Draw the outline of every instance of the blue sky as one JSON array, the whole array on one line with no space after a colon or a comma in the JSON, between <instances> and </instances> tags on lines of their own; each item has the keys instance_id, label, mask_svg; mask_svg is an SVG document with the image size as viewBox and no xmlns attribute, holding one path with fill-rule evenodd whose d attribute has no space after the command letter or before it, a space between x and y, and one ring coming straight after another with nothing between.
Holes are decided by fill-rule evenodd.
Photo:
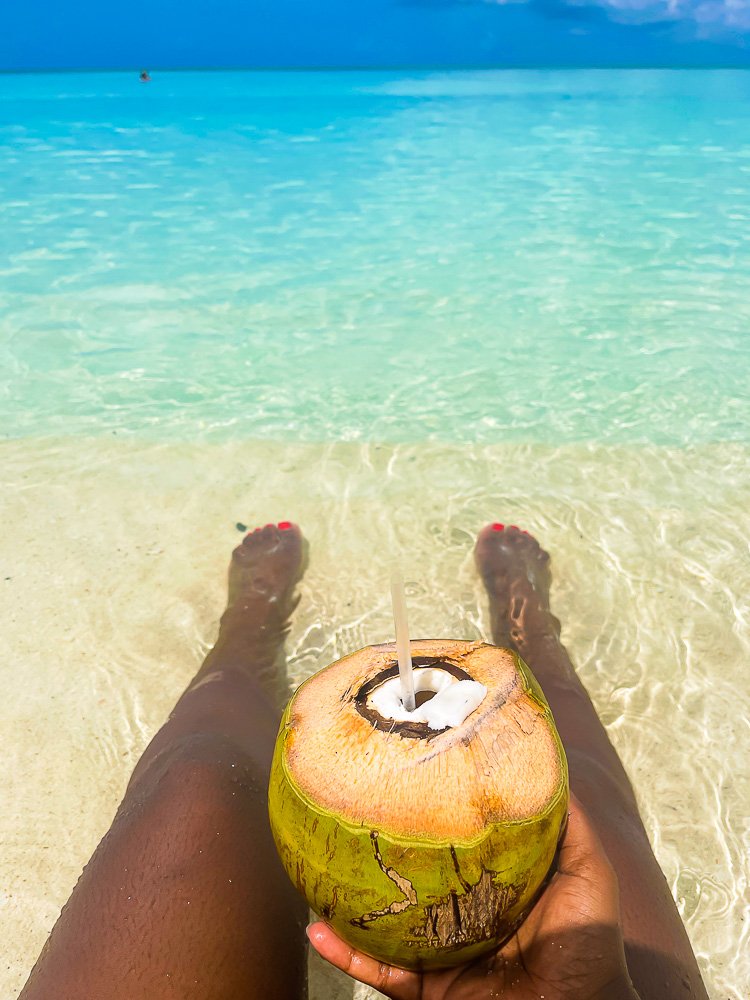
<instances>
[{"instance_id":1,"label":"blue sky","mask_svg":"<svg viewBox=\"0 0 750 1000\"><path fill-rule=\"evenodd\" d=\"M500 64L505 65L750 65L750 0L457 0L129 0L116 4L100 0L4 0L0 5L0 69L166 66L351 66Z\"/></svg>"}]
</instances>

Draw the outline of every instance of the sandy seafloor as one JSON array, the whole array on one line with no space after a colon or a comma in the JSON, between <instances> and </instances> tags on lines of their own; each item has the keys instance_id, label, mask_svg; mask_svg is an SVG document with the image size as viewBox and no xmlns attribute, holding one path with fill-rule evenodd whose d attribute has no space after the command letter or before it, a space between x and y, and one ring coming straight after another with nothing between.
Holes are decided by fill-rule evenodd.
<instances>
[{"instance_id":1,"label":"sandy seafloor","mask_svg":"<svg viewBox=\"0 0 750 1000\"><path fill-rule=\"evenodd\" d=\"M488 619L471 557L473 535L486 520L512 521L532 530L553 555L553 608L564 623L563 636L636 787L645 823L691 936L712 1000L745 1000L750 993L749 827L750 583L747 446L723 444L685 449L586 446L296 445L248 441L215 446L145 443L110 439L24 439L0 444L4 538L0 729L4 735L0 822L2 935L8 956L0 969L0 997L16 996L83 866L108 826L136 760L199 664L215 635L224 597L227 559L240 537L235 522L253 525L288 517L299 521L311 543L311 559L288 645L290 673L296 682L351 649L391 637L388 574L396 556L405 566L413 634L421 636L488 637ZM312 964L312 1000L370 995Z\"/></svg>"}]
</instances>

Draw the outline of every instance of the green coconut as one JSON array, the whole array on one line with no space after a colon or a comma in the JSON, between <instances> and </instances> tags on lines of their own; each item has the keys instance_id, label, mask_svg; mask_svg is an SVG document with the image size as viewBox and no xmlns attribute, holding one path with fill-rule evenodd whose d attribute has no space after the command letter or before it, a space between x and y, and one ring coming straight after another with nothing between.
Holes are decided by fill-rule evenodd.
<instances>
[{"instance_id":1,"label":"green coconut","mask_svg":"<svg viewBox=\"0 0 750 1000\"><path fill-rule=\"evenodd\" d=\"M376 959L413 970L447 967L468 961L502 943L522 921L536 899L551 868L568 810L567 761L546 700L527 666L516 653L476 641L418 640L410 642L414 667L433 665L459 679L477 680L488 689L483 702L459 725L436 732L423 722L395 722L379 715L370 702L373 691L398 673L394 644L366 647L325 668L301 685L290 701L281 722L270 778L269 809L272 831L285 870L314 911L327 920L347 942Z\"/></svg>"}]
</instances>

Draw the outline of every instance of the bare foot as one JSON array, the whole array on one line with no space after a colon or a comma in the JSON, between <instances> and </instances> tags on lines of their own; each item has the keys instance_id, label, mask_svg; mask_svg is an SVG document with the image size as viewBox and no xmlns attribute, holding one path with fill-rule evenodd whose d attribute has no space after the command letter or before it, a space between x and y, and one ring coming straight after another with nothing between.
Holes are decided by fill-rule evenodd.
<instances>
[{"instance_id":1,"label":"bare foot","mask_svg":"<svg viewBox=\"0 0 750 1000\"><path fill-rule=\"evenodd\" d=\"M484 527L479 533L475 548L475 560L488 594L493 640L496 644L517 650L526 660L529 647L542 637L559 641L559 623L550 612L549 597L551 577L549 556L532 536L514 525L506 527L496 523Z\"/></svg>"},{"instance_id":2,"label":"bare foot","mask_svg":"<svg viewBox=\"0 0 750 1000\"><path fill-rule=\"evenodd\" d=\"M294 588L303 575L306 563L306 544L298 525L283 520L278 525L270 524L248 533L239 546L233 552L229 570L229 591L227 611L246 610L259 602L277 606L284 618L288 617L296 604L293 595Z\"/></svg>"},{"instance_id":3,"label":"bare foot","mask_svg":"<svg viewBox=\"0 0 750 1000\"><path fill-rule=\"evenodd\" d=\"M203 682L218 671L235 670L246 674L257 680L278 706L288 697L288 690L283 648L291 614L296 606L295 587L302 577L307 562L307 545L298 526L283 520L278 525L270 524L250 532L234 550L229 569L228 605L222 617L218 640L196 679L197 684Z\"/></svg>"}]
</instances>

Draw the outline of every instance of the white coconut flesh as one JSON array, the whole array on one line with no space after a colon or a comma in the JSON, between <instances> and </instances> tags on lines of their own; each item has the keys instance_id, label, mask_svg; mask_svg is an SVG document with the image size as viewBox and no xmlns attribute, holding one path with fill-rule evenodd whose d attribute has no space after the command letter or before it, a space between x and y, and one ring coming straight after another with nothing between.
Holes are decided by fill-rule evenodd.
<instances>
[{"instance_id":1,"label":"white coconut flesh","mask_svg":"<svg viewBox=\"0 0 750 1000\"><path fill-rule=\"evenodd\" d=\"M477 681L458 678L448 671L437 667L417 667L413 672L415 694L428 693L433 696L411 711L406 709L402 701L400 677L396 676L386 681L372 692L367 699L367 706L376 712L384 719L390 719L396 722L414 722L425 723L430 730L443 730L461 725L481 704L487 695L487 688Z\"/></svg>"}]
</instances>

